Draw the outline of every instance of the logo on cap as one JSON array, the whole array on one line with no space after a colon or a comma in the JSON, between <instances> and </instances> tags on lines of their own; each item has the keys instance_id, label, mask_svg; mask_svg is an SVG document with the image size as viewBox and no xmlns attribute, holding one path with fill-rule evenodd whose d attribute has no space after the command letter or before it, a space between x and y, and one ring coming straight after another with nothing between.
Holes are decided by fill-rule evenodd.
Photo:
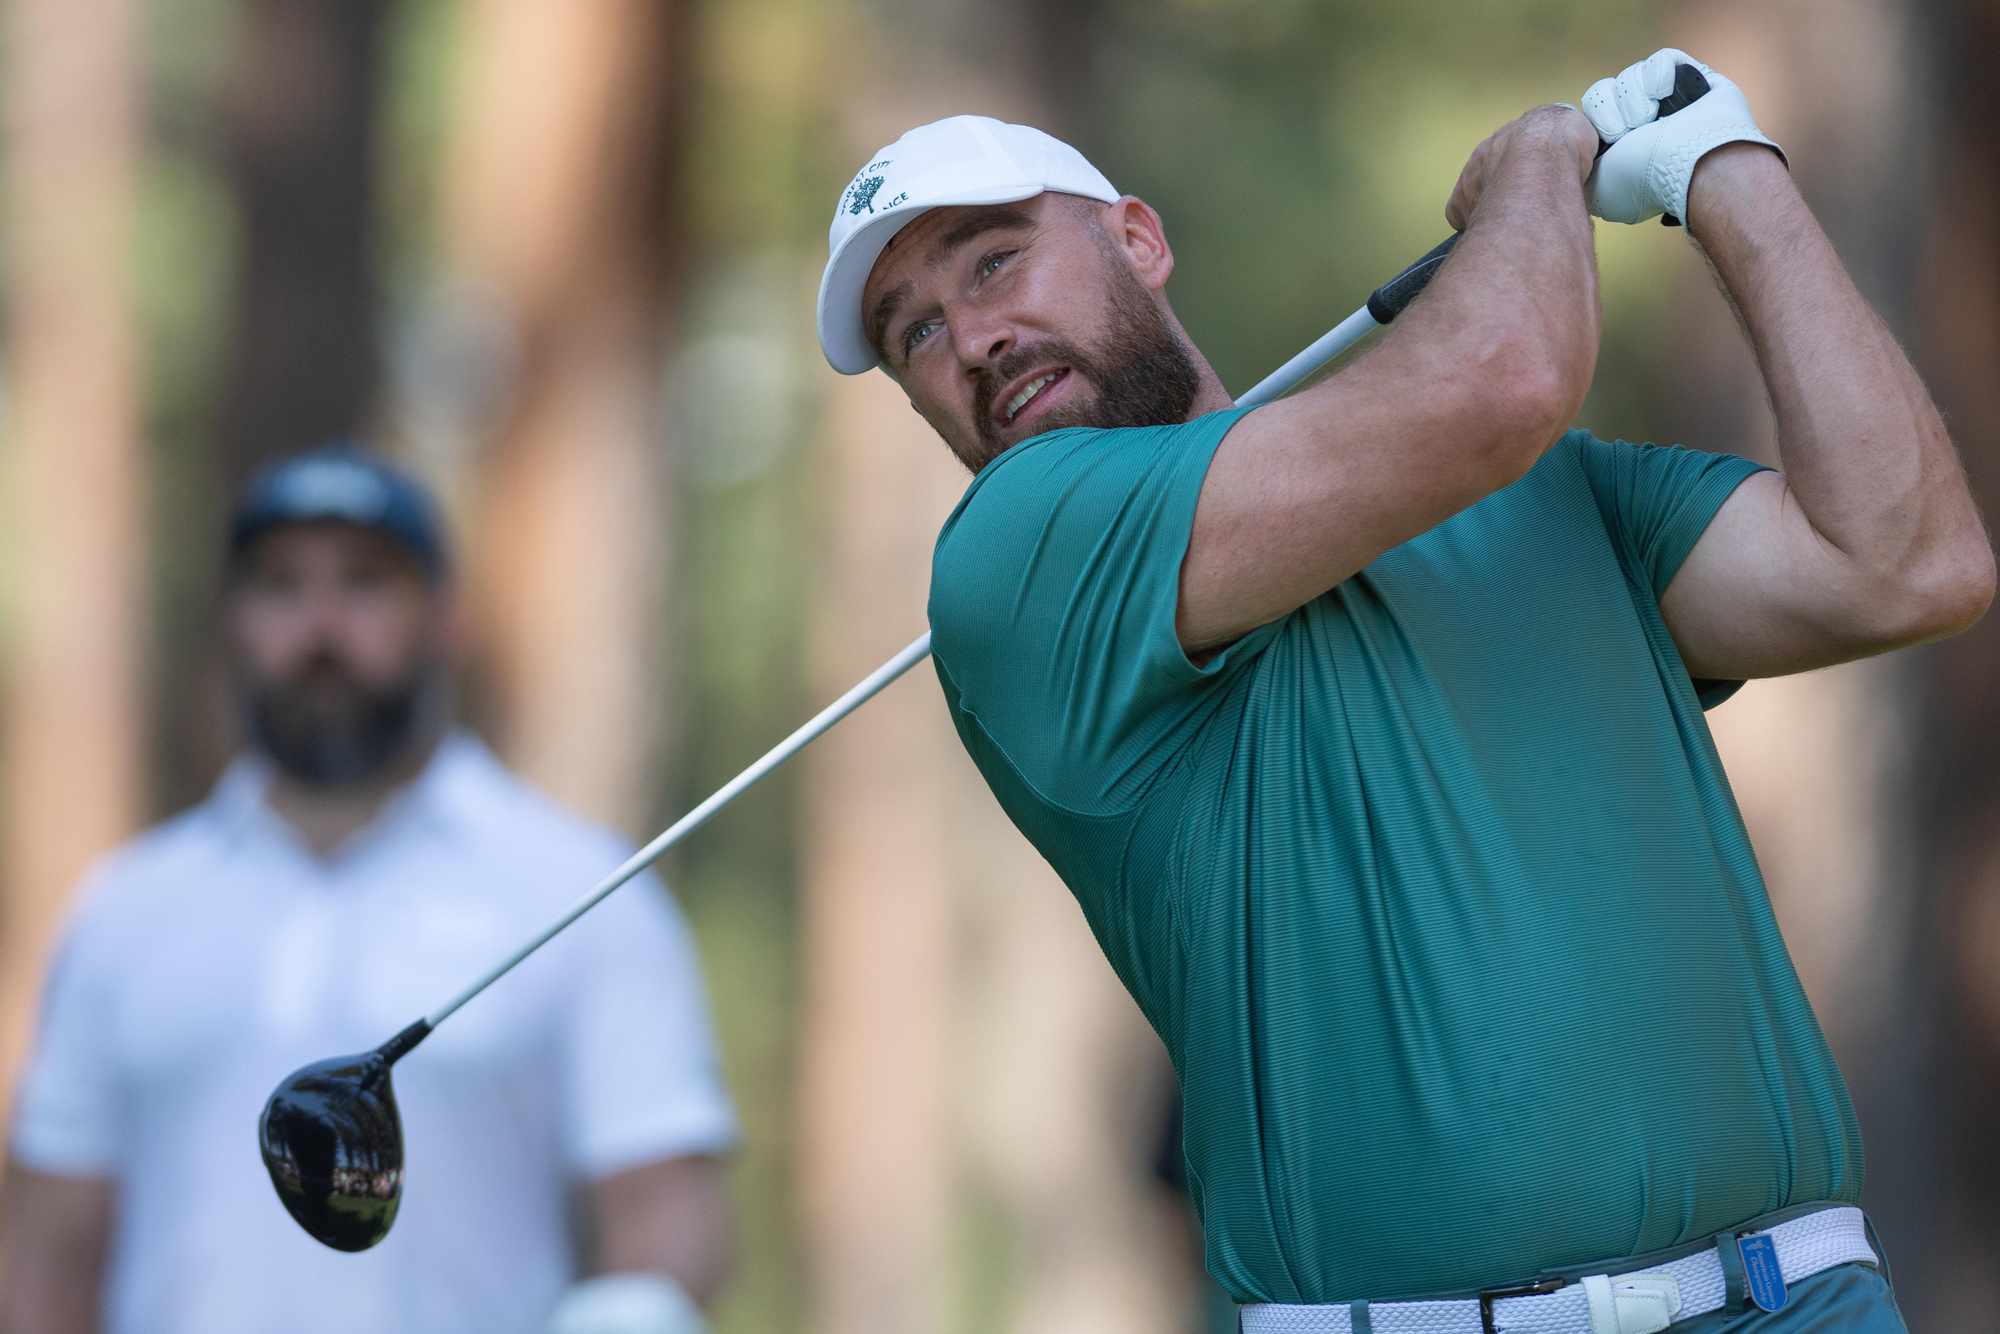
<instances>
[{"instance_id":1,"label":"logo on cap","mask_svg":"<svg viewBox=\"0 0 2000 1334\"><path fill-rule=\"evenodd\" d=\"M844 202L845 211L851 215L859 215L865 210L871 214L875 211L872 203L886 179L877 172L893 163L893 159L880 159L869 163L857 174L845 193Z\"/></svg>"},{"instance_id":2,"label":"logo on cap","mask_svg":"<svg viewBox=\"0 0 2000 1334\"><path fill-rule=\"evenodd\" d=\"M849 188L847 195L847 211L853 215L859 215L865 208L867 212L873 214L873 199L884 183L885 178L878 175L857 180Z\"/></svg>"}]
</instances>

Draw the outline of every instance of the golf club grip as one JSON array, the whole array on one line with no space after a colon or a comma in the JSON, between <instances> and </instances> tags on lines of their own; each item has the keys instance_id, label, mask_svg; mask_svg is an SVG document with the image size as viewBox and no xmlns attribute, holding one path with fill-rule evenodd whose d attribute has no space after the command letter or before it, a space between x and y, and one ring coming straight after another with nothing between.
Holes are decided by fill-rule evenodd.
<instances>
[{"instance_id":1,"label":"golf club grip","mask_svg":"<svg viewBox=\"0 0 2000 1334\"><path fill-rule=\"evenodd\" d=\"M1656 119L1676 113L1699 99L1710 91L1710 86L1700 69L1691 64L1683 63L1676 66L1674 90L1659 102Z\"/></svg>"},{"instance_id":2,"label":"golf club grip","mask_svg":"<svg viewBox=\"0 0 2000 1334\"><path fill-rule=\"evenodd\" d=\"M1367 302L1368 313L1379 324L1388 325L1425 288L1459 240L1460 233L1454 233L1371 294Z\"/></svg>"},{"instance_id":3,"label":"golf club grip","mask_svg":"<svg viewBox=\"0 0 2000 1334\"><path fill-rule=\"evenodd\" d=\"M1424 289L1455 245L1460 234L1454 233L1369 296L1367 307L1370 315L1380 324L1388 324ZM1676 66L1674 90L1659 102L1657 115L1663 117L1681 110L1707 93L1711 87L1699 69L1687 62ZM1666 225L1679 225L1678 220L1669 216L1662 219ZM1600 143L1599 156L1609 147L1609 143Z\"/></svg>"}]
</instances>

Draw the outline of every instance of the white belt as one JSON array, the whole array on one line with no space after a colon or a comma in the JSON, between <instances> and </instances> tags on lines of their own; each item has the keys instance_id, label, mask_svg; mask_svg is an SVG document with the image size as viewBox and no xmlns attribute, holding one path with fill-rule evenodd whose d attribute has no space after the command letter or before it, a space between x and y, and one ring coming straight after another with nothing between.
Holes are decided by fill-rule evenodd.
<instances>
[{"instance_id":1,"label":"white belt","mask_svg":"<svg viewBox=\"0 0 2000 1334\"><path fill-rule=\"evenodd\" d=\"M1479 1298L1323 1305L1255 1304L1240 1308L1242 1334L1354 1334L1360 1328L1375 1334L1651 1334L1676 1322L1721 1309L1727 1300L1725 1272L1714 1246L1643 1270L1571 1280L1554 1279L1490 1292ZM1860 1208L1834 1205L1743 1236L1769 1237L1786 1285L1837 1265L1852 1262L1878 1264Z\"/></svg>"}]
</instances>

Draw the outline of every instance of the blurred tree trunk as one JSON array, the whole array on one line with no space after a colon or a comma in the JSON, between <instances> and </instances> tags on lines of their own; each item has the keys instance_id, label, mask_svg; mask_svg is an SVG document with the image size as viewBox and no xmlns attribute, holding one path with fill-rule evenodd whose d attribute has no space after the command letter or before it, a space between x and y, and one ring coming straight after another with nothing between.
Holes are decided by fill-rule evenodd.
<instances>
[{"instance_id":1,"label":"blurred tree trunk","mask_svg":"<svg viewBox=\"0 0 2000 1334\"><path fill-rule=\"evenodd\" d=\"M819 1334L930 1334L963 1327L952 1307L968 1286L960 1268L954 1212L961 1149L954 1093L975 1079L985 1056L961 1034L960 903L967 883L962 823L947 776L963 765L927 662L862 714L827 736L806 759L800 853L804 990L798 1102L807 1328ZM963 483L941 446L884 376L840 377L813 348L814 372L827 387L816 468L820 551L809 596L808 678L814 698L832 698L923 631L930 543ZM852 115L837 131L833 158L855 162L925 117L885 96L844 97L836 83L829 95ZM862 49L841 49L865 34L830 31L819 80L865 65ZM809 253L809 282L816 282L826 252Z\"/></svg>"},{"instance_id":2,"label":"blurred tree trunk","mask_svg":"<svg viewBox=\"0 0 2000 1334\"><path fill-rule=\"evenodd\" d=\"M2000 1289L1990 1257L1996 1237L1990 1112L2000 1088L2000 800L1995 758L2000 722L1993 682L2000 649L1992 622L1943 645L1752 687L1712 718L1795 961L1849 1081L1867 1141L1866 1206L1882 1231L1910 1328L1976 1328L1989 1323ZM1982 58L2000 34L1993 8L1964 2L1924 12L1879 1L1842 7L1839 22L1824 22L1820 8L1800 0L1775 7L1697 6L1689 31L1670 34L1747 87L1761 120L1788 149L1813 206L1859 286L1911 350L1950 423L1990 517L2000 490L1988 442L2000 427L1992 369L2000 359L2000 274L1993 230L2000 167ZM1703 293L1676 336L1686 382L1735 389L1704 394L1691 440L1770 455L1771 419L1741 339L1729 337L1722 304Z\"/></svg>"},{"instance_id":3,"label":"blurred tree trunk","mask_svg":"<svg viewBox=\"0 0 2000 1334\"><path fill-rule=\"evenodd\" d=\"M4 821L0 841L0 1103L11 1086L48 943L66 898L88 861L133 831L143 814L141 759L146 732L138 695L148 623L143 572L145 461L139 446L133 256L139 104L137 6L117 0L19 0L7 9L6 47L12 58L5 89L8 164L5 422L8 462L5 560L9 617L4 703Z\"/></svg>"},{"instance_id":4,"label":"blurred tree trunk","mask_svg":"<svg viewBox=\"0 0 2000 1334\"><path fill-rule=\"evenodd\" d=\"M1930 1149L1922 1177L1887 1244L1896 1263L1900 1298L1912 1328L1967 1329L1991 1325L2000 1306L2000 1208L2000 1155L1994 1151L1994 1109L2000 1106L2000 615L1990 614L1972 632L1921 653L1912 685L1919 718L1916 779L1899 794L1901 813L1911 831L1903 891L1914 895L1922 924L1902 952L1903 981L1917 996L1902 1036L1913 1054L1900 1131ZM1940 123L1931 127L1935 172L1908 219L1925 255L1912 288L1919 317L1916 352L1945 414L1990 528L2000 515L2000 377L2000 141L1989 55L2000 48L2000 7L1977 0L1958 0L1935 9L1925 71L1943 91Z\"/></svg>"},{"instance_id":5,"label":"blurred tree trunk","mask_svg":"<svg viewBox=\"0 0 2000 1334\"><path fill-rule=\"evenodd\" d=\"M819 744L807 762L804 935L807 983L800 1105L811 1328L829 1334L1007 1328L1104 1333L1184 1327L1191 1302L1175 1267L1186 1250L1178 1214L1151 1187L1150 1166L1164 1112L1159 1047L1101 957L1067 889L1008 823L963 756L928 669ZM967 479L885 376L841 380L829 373L823 512L829 525L819 572L811 657L816 696L831 698L922 629L932 540ZM952 65L945 78L967 101L1087 143L1088 41L1059 42L1060 67L1036 32L1089 33L1094 6L1041 2L997 31L985 11L963 6L922 16L928 59L940 64L996 36L1004 45L997 73ZM945 108L898 104L890 87L845 104L844 155L854 162ZM978 1214L965 1202L991 1199L998 1210Z\"/></svg>"},{"instance_id":6,"label":"blurred tree trunk","mask_svg":"<svg viewBox=\"0 0 2000 1334\"><path fill-rule=\"evenodd\" d=\"M954 1284L950 1204L954 1173L951 1084L970 1062L955 1052L956 902L963 880L950 788L937 780L953 766L956 740L938 703L934 672L927 664L814 746L805 773L801 926L805 969L799 1105L809 1328L823 1334L931 1334L951 1327L946 1315ZM949 473L921 462L937 444L883 376L840 382L829 396L820 489L825 524L807 655L814 696L830 700L922 631L931 523L948 512L954 494Z\"/></svg>"},{"instance_id":7,"label":"blurred tree trunk","mask_svg":"<svg viewBox=\"0 0 2000 1334\"><path fill-rule=\"evenodd\" d=\"M241 482L263 462L338 438L360 438L373 419L379 376L380 346L376 273L377 133L388 0L252 0L243 6L218 91L221 152L238 225L230 319L209 450L176 459L162 520L199 535L193 554L174 557L214 569L226 513ZM159 664L150 688L165 730L154 798L173 805L200 798L239 740L209 606L170 606L161 626Z\"/></svg>"},{"instance_id":8,"label":"blurred tree trunk","mask_svg":"<svg viewBox=\"0 0 2000 1334\"><path fill-rule=\"evenodd\" d=\"M663 375L684 245L673 185L684 134L688 7L649 0L596 0L559 6L475 0L462 11L464 70L447 167L446 265L503 332L508 383L487 424L491 431L466 530L469 595L491 676L490 728L515 763L552 794L595 817L633 829L652 808L645 794L669 688L661 635L668 563Z\"/></svg>"},{"instance_id":9,"label":"blurred tree trunk","mask_svg":"<svg viewBox=\"0 0 2000 1334\"><path fill-rule=\"evenodd\" d=\"M263 459L361 431L373 405L379 366L375 254L376 144L383 30L389 0L253 0L243 8L242 26L223 99L228 157L242 231L242 263L235 282L236 310L217 433L229 481L236 481Z\"/></svg>"}]
</instances>

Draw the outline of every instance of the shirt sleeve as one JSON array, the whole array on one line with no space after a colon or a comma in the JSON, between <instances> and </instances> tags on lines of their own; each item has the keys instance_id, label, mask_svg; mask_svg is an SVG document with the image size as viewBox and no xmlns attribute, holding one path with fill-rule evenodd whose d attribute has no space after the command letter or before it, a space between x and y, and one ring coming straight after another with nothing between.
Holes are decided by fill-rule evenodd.
<instances>
[{"instance_id":1,"label":"shirt sleeve","mask_svg":"<svg viewBox=\"0 0 2000 1334\"><path fill-rule=\"evenodd\" d=\"M1621 559L1649 586L1656 604L1724 502L1745 479L1766 467L1743 456L1695 450L1680 446L1599 440L1579 430L1566 441L1576 452ZM1743 682L1696 680L1695 685L1704 709L1718 705L1740 688Z\"/></svg>"},{"instance_id":2,"label":"shirt sleeve","mask_svg":"<svg viewBox=\"0 0 2000 1334\"><path fill-rule=\"evenodd\" d=\"M1662 594L1720 507L1741 482L1766 466L1741 456L1695 450L1680 446L1599 440L1583 432L1573 432L1570 438L1614 538L1630 561L1647 576L1656 598Z\"/></svg>"},{"instance_id":3,"label":"shirt sleeve","mask_svg":"<svg viewBox=\"0 0 2000 1334\"><path fill-rule=\"evenodd\" d=\"M1075 811L1103 813L1129 806L1202 714L1213 684L1234 674L1270 641L1273 625L1255 630L1200 666L1186 657L1175 630L1180 575L1200 491L1215 449L1247 408L1167 427L1057 431L1006 453L979 476L941 534L934 559L930 612L937 666L953 704L1045 799Z\"/></svg>"},{"instance_id":4,"label":"shirt sleeve","mask_svg":"<svg viewBox=\"0 0 2000 1334\"><path fill-rule=\"evenodd\" d=\"M111 986L101 934L93 930L88 912L79 910L64 930L44 983L35 1032L17 1090L9 1150L25 1166L52 1176L114 1177L120 1168L122 1101L110 1034L114 1032ZM96 896L87 890L79 896L86 906Z\"/></svg>"},{"instance_id":5,"label":"shirt sleeve","mask_svg":"<svg viewBox=\"0 0 2000 1334\"><path fill-rule=\"evenodd\" d=\"M589 955L574 980L564 1042L565 1154L577 1175L593 1179L652 1160L724 1152L737 1142L737 1124L725 1086L696 949L679 907L652 876L642 876L619 891L592 913Z\"/></svg>"}]
</instances>

